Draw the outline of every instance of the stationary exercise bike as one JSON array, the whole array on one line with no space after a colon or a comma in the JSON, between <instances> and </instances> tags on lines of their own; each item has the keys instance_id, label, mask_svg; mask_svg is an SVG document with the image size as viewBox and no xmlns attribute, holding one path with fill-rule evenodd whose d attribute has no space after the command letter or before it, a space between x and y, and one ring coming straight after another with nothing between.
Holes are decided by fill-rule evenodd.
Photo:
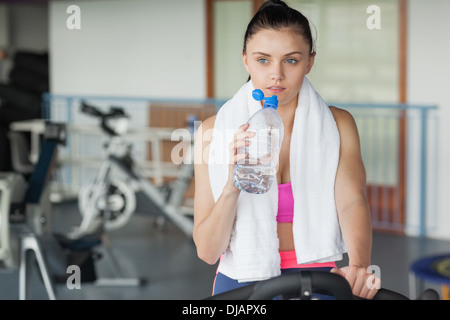
<instances>
[{"instance_id":1,"label":"stationary exercise bike","mask_svg":"<svg viewBox=\"0 0 450 320\"><path fill-rule=\"evenodd\" d=\"M66 124L47 121L42 121L42 145L36 164L32 166L31 174L26 182L22 174L14 172L0 173L0 267L19 268L19 299L23 300L31 297L30 268L36 266L50 300L57 299L56 284L74 280L78 282L90 283L101 286L139 286L148 283L146 278L124 278L119 264L115 258L107 235L102 228L74 239L68 238L65 234L54 232L51 223L51 208L49 195L51 178L56 168L57 161L58 145L66 145ZM114 274L111 278L98 277L95 262L104 255L96 250L101 246L105 249L104 253ZM25 141L21 132L13 132L9 137L14 147L19 147L18 142ZM14 163L20 162L24 157L19 154L29 151L23 146L12 152ZM69 267L78 267L75 278L70 278L67 272Z\"/></svg>"},{"instance_id":2,"label":"stationary exercise bike","mask_svg":"<svg viewBox=\"0 0 450 320\"><path fill-rule=\"evenodd\" d=\"M123 135L127 131L129 117L121 107L111 107L107 113L97 108L82 101L81 112L99 119L101 129L107 135L108 139L104 146L106 156L93 182L86 186L82 187L79 193L79 209L82 215L82 223L67 235L71 238L78 238L90 233L101 225L106 230L114 230L126 225L136 208L136 191L142 191L162 213L168 217L188 236L192 235L193 219L183 214L180 208L183 203L185 193L189 185L194 173L192 161L188 159L179 167L177 178L164 186L156 186L145 175L134 159L132 153L132 144L124 139ZM127 180L112 177L111 173L113 169L117 169ZM192 157L191 150L193 146L192 131L189 145L185 157Z\"/></svg>"},{"instance_id":3,"label":"stationary exercise bike","mask_svg":"<svg viewBox=\"0 0 450 320\"><path fill-rule=\"evenodd\" d=\"M365 300L365 299L354 296L350 286L346 279L339 275L333 273L321 271L306 270L286 274L266 280L258 282L206 298L203 300L269 300L273 299L288 300L320 300L320 297L327 296L332 297L336 300ZM383 288L380 288L375 296L372 300L410 300L409 298L395 291ZM439 295L434 289L427 289L415 300L439 300Z\"/></svg>"}]
</instances>

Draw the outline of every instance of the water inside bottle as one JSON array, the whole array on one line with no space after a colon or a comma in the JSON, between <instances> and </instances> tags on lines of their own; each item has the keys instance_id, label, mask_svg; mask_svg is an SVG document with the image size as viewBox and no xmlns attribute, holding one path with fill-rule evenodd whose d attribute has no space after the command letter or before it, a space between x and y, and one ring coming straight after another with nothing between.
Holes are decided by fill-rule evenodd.
<instances>
[{"instance_id":1,"label":"water inside bottle","mask_svg":"<svg viewBox=\"0 0 450 320\"><path fill-rule=\"evenodd\" d=\"M241 165L236 165L234 178L236 187L247 192L257 194L265 193L270 189L274 176L271 171L270 165L259 166Z\"/></svg>"},{"instance_id":2,"label":"water inside bottle","mask_svg":"<svg viewBox=\"0 0 450 320\"><path fill-rule=\"evenodd\" d=\"M270 126L269 127L256 130L256 136L252 138L250 146L244 148L244 151L247 157L240 163L236 164L235 168L234 183L240 189L250 193L259 194L267 192L270 188L276 172L276 165L279 160L273 157L278 154L276 146L278 141L271 141L275 138L278 139L278 134L272 134L278 130Z\"/></svg>"}]
</instances>

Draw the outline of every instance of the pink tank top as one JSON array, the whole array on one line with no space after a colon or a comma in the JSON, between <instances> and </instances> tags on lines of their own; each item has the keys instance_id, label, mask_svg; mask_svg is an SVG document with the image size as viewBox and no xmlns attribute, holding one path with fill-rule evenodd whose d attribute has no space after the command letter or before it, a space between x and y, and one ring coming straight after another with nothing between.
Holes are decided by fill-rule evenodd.
<instances>
[{"instance_id":1,"label":"pink tank top","mask_svg":"<svg viewBox=\"0 0 450 320\"><path fill-rule=\"evenodd\" d=\"M293 223L294 202L292 190L291 182L286 183L278 185L278 210L276 220L279 223ZM296 268L312 268L325 267L336 268L335 262L304 264L301 265L297 264L297 259L295 251L280 251L281 265L280 264L281 269Z\"/></svg>"},{"instance_id":2,"label":"pink tank top","mask_svg":"<svg viewBox=\"0 0 450 320\"><path fill-rule=\"evenodd\" d=\"M276 221L280 223L293 223L294 202L292 190L291 182L287 183L278 185L278 210L277 214Z\"/></svg>"}]
</instances>

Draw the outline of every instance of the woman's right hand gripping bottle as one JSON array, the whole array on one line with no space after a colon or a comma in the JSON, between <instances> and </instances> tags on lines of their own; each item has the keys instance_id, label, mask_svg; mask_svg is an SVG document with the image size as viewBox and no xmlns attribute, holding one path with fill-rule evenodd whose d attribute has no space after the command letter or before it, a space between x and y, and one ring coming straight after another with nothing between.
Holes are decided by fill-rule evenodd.
<instances>
[{"instance_id":1,"label":"woman's right hand gripping bottle","mask_svg":"<svg viewBox=\"0 0 450 320\"><path fill-rule=\"evenodd\" d=\"M247 192L255 194L261 194L267 192L276 178L277 167L278 163L280 150L284 133L284 128L283 123L277 111L278 105L278 101L277 96L268 97L264 98L264 94L261 90L257 89L252 92L253 98L258 101L264 100L264 105L262 109L258 111L248 120L249 126L247 131L252 131L256 133L254 137L250 139L250 145L239 148L238 153L245 153L245 159L237 163L234 168L234 183L236 187Z\"/></svg>"}]
</instances>

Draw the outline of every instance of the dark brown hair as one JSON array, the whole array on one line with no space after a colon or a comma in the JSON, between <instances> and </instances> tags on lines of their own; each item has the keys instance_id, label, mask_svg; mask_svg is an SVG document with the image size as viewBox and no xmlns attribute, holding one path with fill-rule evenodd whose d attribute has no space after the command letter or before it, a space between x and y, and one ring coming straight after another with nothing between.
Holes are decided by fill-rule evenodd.
<instances>
[{"instance_id":1,"label":"dark brown hair","mask_svg":"<svg viewBox=\"0 0 450 320\"><path fill-rule=\"evenodd\" d=\"M262 29L270 29L279 30L288 28L302 35L306 41L310 46L310 53L315 52L314 44L308 19L300 12L290 7L283 1L278 1L270 0L263 3L248 25L245 33L244 40L243 51L246 52L246 45L249 39L255 34Z\"/></svg>"}]
</instances>

